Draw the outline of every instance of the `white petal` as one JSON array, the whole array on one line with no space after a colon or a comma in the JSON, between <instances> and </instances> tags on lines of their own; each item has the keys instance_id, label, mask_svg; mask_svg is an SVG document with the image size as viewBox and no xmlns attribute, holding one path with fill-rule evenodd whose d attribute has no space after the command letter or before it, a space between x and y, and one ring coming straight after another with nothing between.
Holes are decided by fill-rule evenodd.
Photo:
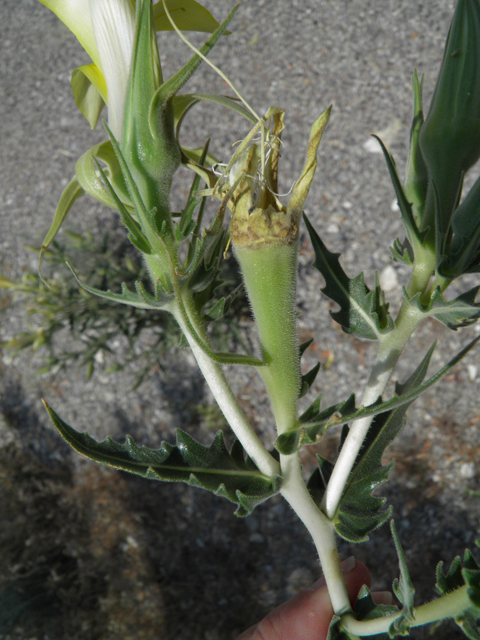
<instances>
[{"instance_id":1,"label":"white petal","mask_svg":"<svg viewBox=\"0 0 480 640\"><path fill-rule=\"evenodd\" d=\"M89 0L40 0L40 2L52 11L74 34L91 58L94 63L101 69L90 13Z\"/></svg>"},{"instance_id":2,"label":"white petal","mask_svg":"<svg viewBox=\"0 0 480 640\"><path fill-rule=\"evenodd\" d=\"M90 0L90 11L97 47L104 76L107 84L108 100L109 125L117 139L119 140L122 132L123 116L135 35L135 16L130 0Z\"/></svg>"}]
</instances>

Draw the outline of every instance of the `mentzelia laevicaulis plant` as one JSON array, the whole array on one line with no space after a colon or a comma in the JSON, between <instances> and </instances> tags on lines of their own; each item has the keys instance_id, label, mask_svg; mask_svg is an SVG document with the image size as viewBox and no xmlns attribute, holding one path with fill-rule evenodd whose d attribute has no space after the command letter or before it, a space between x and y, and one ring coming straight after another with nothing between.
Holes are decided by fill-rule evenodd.
<instances>
[{"instance_id":1,"label":"mentzelia laevicaulis plant","mask_svg":"<svg viewBox=\"0 0 480 640\"><path fill-rule=\"evenodd\" d=\"M335 535L358 543L391 518L392 511L374 491L387 480L393 464L382 466L383 452L404 427L408 406L450 370L480 339L476 338L432 377L425 379L435 345L389 399L383 397L393 371L411 335L424 319L435 318L454 331L480 318L480 305L475 301L479 286L448 301L443 295L449 284L462 273L480 270L480 192L479 181L461 203L462 178L480 156L480 79L480 0L458 0L432 105L424 120L421 82L413 75L414 112L406 177L402 183L392 156L381 143L397 197L406 237L395 241L391 254L411 269L411 278L404 288L404 299L396 316L391 314L377 277L371 290L362 273L351 279L342 269L338 255L331 253L305 217L315 256L314 264L325 280L324 292L338 307L331 315L347 334L378 344L377 355L359 407L354 397L322 409L320 395L300 413L299 401L312 386L320 364L302 375L299 359L310 343L298 344L295 303L298 237L303 207L316 169L317 149L331 113L328 108L313 125L305 165L287 203L278 193L278 171L284 110L272 107L261 119L250 106L226 96L178 94L228 26L235 9L220 26L194 0L164 0L152 6L149 0L137 0L135 10L128 0L44 1L74 31L93 61L72 74L76 102L94 127L106 100L109 110L106 140L85 153L76 164L76 175L62 196L44 246L52 240L76 198L86 192L119 212L133 244L141 251L150 274L150 283L135 282L135 291L109 292L82 285L87 291L112 301L147 309L162 309L174 316L236 438L229 451L221 431L208 448L193 440L186 432L178 431L176 446L165 442L158 451L137 446L130 437L123 446L108 439L100 443L72 428L48 407L54 425L76 450L99 462L153 479L187 482L228 498L237 505L237 515L245 516L270 496L281 493L305 524L316 545L335 614L328 640L351 640L380 633L405 636L412 627L452 616L471 640L480 640L480 570L469 551L445 573L439 564L436 587L441 598L424 606L414 607L414 590L393 520L391 527L400 566L400 578L392 586L401 606L376 606L366 586L352 608L341 569ZM210 340L207 323L222 316L234 295L216 299L222 260L231 240L253 311L261 345L261 356L217 352ZM202 149L188 149L179 145L180 124L193 105L205 98L246 116L255 125L225 165L210 156L207 142ZM270 398L277 435L274 452L266 449L239 405L222 368L224 364L256 367ZM155 30L164 19L170 28L212 26L213 34L185 66L167 81L163 77ZM318 466L306 482L299 449L319 441L333 426L343 426L336 461L317 456ZM195 172L185 207L179 213L170 211L171 180L181 163ZM221 205L209 226L202 226L207 196L218 196ZM228 231L223 224L228 209L232 216ZM182 8L177 26L171 15Z\"/></svg>"}]
</instances>

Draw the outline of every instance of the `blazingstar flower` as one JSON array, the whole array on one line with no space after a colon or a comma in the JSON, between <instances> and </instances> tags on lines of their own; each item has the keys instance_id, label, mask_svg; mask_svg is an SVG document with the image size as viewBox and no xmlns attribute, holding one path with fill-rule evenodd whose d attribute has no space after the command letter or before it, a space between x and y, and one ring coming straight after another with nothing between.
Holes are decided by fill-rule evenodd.
<instances>
[{"instance_id":1,"label":"blazingstar flower","mask_svg":"<svg viewBox=\"0 0 480 640\"><path fill-rule=\"evenodd\" d=\"M123 116L135 35L135 15L130 0L39 0L54 12L74 34L92 60L91 64L83 65L72 72L72 87L77 105L90 122L92 129L96 125L104 104L108 104L109 111L108 116L110 129L119 140L122 132Z\"/></svg>"}]
</instances>

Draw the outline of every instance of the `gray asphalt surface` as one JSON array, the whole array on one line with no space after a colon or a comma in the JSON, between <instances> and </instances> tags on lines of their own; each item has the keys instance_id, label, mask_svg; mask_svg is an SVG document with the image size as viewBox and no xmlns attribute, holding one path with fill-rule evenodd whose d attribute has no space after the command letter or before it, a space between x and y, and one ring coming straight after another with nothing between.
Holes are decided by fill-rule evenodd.
<instances>
[{"instance_id":1,"label":"gray asphalt surface","mask_svg":"<svg viewBox=\"0 0 480 640\"><path fill-rule=\"evenodd\" d=\"M99 589L90 613L72 596L78 608L57 613L56 623L23 618L11 638L79 638L152 638L192 640L232 639L274 606L314 581L320 572L308 537L279 499L263 506L247 521L235 520L230 504L190 488L148 484L111 472L92 471L93 463L82 462L59 442L39 402L44 396L66 420L95 437L134 435L139 442L154 447L180 426L206 441L212 438L191 406L210 399L188 355L172 359L172 380L159 372L134 393L128 374L96 375L87 382L82 371L74 369L60 376L34 377L35 356L25 354L12 362L6 353L0 371L0 442L25 455L25 465L42 469L58 463L69 469L69 500L94 504L100 477L120 505L115 489L123 491L128 508L119 505L117 516L133 524L115 538L120 549L122 535L134 535L145 569L143 577L123 591L137 596L140 582L161 619L142 631L142 623L121 627L122 599L115 594L115 572L105 569L107 587ZM389 259L389 246L401 232L400 214L392 210L394 195L383 158L369 142L371 132L382 135L403 173L411 114L411 78L414 67L425 74L425 100L428 104L439 66L454 2L401 0L244 0L232 24L232 33L211 55L260 114L272 105L286 108L285 146L280 169L281 189L286 192L302 169L311 123L332 103L332 119L320 148L318 171L305 209L330 250L343 253L342 263L350 276L365 270L367 282L373 285L375 269L380 272L393 308L398 308L408 273ZM105 136L100 126L93 133L75 106L70 87L70 70L89 60L77 41L53 14L35 0L1 0L0 15L0 273L16 279L37 261L23 246L27 240L44 238L63 187L73 174L77 157ZM387 493L391 501L420 601L433 598L434 570L439 559L448 563L476 538L479 524L478 478L480 406L478 349L468 356L447 379L413 406L407 427L389 455L398 459ZM329 302L321 296L322 277L311 268L313 254L306 237L301 249L298 290L301 335L316 337L310 363L333 356L332 365L321 373L315 387L324 389L326 404L346 398L351 390L360 393L374 355L374 346L343 335L328 315ZM246 134L249 128L233 115L203 105L184 125L184 142L199 145L212 136L215 154L226 158L231 144ZM476 334L476 327L455 333L431 322L418 331L400 364L398 378L403 379L436 337L440 343L432 361L432 371L438 369ZM354 553L371 566L374 588L388 589L398 570L387 528L373 534L366 546L341 545L343 555ZM267 442L274 440L267 399L258 379L247 370L229 370L237 395ZM71 213L68 223L81 230L106 228L115 214L84 198ZM161 53L166 77L191 55L173 33L161 37ZM204 66L186 87L189 92L227 92L227 86ZM9 338L25 323L21 305L9 301L8 313L2 313L1 339ZM434 632L437 640L454 640L463 636L453 626L442 626ZM234 1L204 2L220 18L224 18ZM69 543L72 557L81 558L85 537ZM173 201L179 206L190 185L180 181ZM14 535L1 518L0 539ZM74 488L86 484L91 492L81 498ZM120 557L106 546L113 567ZM16 530L20 549L24 529ZM428 637L417 630L411 637ZM196 45L204 36L193 35Z\"/></svg>"}]
</instances>

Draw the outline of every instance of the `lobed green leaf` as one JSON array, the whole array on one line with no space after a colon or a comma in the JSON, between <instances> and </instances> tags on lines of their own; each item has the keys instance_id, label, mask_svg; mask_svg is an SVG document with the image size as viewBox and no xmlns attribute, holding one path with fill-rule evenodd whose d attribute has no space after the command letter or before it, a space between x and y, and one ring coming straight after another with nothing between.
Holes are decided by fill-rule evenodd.
<instances>
[{"instance_id":1,"label":"lobed green leaf","mask_svg":"<svg viewBox=\"0 0 480 640\"><path fill-rule=\"evenodd\" d=\"M270 477L263 475L246 453L237 439L229 452L227 448L222 431L218 431L210 447L203 445L181 430L177 430L177 437L175 446L163 441L161 448L155 450L136 445L131 437L127 435L125 444L121 445L108 437L102 442L98 442L85 433L79 433L60 418L53 409L44 403L54 425L66 441L78 452L87 457L100 463L150 479L171 482L181 482L211 491L216 495L224 497L237 505L236 515L243 517L249 515L257 505L279 492L281 485L281 476Z\"/></svg>"},{"instance_id":2,"label":"lobed green leaf","mask_svg":"<svg viewBox=\"0 0 480 640\"><path fill-rule=\"evenodd\" d=\"M421 298L422 294L418 293L410 299L404 290L405 298L409 304L417 308L427 317L433 317L446 326L453 330L473 324L480 318L480 303L474 303L480 287L476 286L449 302L445 300L444 296L439 288L435 291L428 304L423 304Z\"/></svg>"},{"instance_id":3,"label":"lobed green leaf","mask_svg":"<svg viewBox=\"0 0 480 640\"><path fill-rule=\"evenodd\" d=\"M346 401L327 408L314 415L311 407L304 413L308 415L308 422L304 420L299 426L280 435L274 445L280 453L288 455L294 452L304 445L313 444L322 438L329 427L371 415L374 416L401 407L405 404L410 403L435 384L443 377L473 348L480 339L479 335L474 339L442 368L435 374L416 388L406 389L405 385L399 385L398 389L400 392L387 401L383 402L380 397L376 403L357 409L355 405L355 399L353 395ZM429 352L433 351L434 345ZM317 400L319 408L319 398Z\"/></svg>"},{"instance_id":4,"label":"lobed green leaf","mask_svg":"<svg viewBox=\"0 0 480 640\"><path fill-rule=\"evenodd\" d=\"M338 259L340 254L331 253L326 247L304 214L305 220L315 254L314 266L323 275L326 285L321 291L340 306L340 311L331 312L333 319L338 322L346 333L352 334L359 338L371 340L378 340L386 333L393 329L394 324L386 309L379 287L378 282L375 291L370 291L365 283L363 272L351 280L343 270Z\"/></svg>"},{"instance_id":5,"label":"lobed green leaf","mask_svg":"<svg viewBox=\"0 0 480 640\"><path fill-rule=\"evenodd\" d=\"M334 518L336 531L342 537L351 542L361 542L367 540L369 533L383 524L390 518L391 509L383 509L386 499L373 495L374 491L387 480L394 463L392 460L387 466L382 466L382 458L386 448L400 432L405 423L405 415L410 403L406 403L394 410L377 415L373 421L349 477L336 514ZM325 460L319 460L319 470L315 470L309 482L309 489L312 496L317 503L321 502L333 465ZM415 389L425 377L433 350L433 346L420 364L404 385L397 385L398 393L407 393L411 389ZM348 428L345 424L342 436L341 447L347 436Z\"/></svg>"}]
</instances>

